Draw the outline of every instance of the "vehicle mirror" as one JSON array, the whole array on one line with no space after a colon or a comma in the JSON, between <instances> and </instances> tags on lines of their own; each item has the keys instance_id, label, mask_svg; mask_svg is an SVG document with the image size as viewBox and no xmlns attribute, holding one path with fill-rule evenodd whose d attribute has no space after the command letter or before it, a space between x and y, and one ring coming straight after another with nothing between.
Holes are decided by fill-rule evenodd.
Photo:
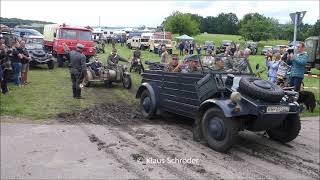
<instances>
[{"instance_id":1,"label":"vehicle mirror","mask_svg":"<svg viewBox=\"0 0 320 180\"><path fill-rule=\"evenodd\" d=\"M54 32L53 36L56 37L56 32Z\"/></svg>"},{"instance_id":2,"label":"vehicle mirror","mask_svg":"<svg viewBox=\"0 0 320 180\"><path fill-rule=\"evenodd\" d=\"M259 64L256 64L256 70L258 70L260 66Z\"/></svg>"}]
</instances>

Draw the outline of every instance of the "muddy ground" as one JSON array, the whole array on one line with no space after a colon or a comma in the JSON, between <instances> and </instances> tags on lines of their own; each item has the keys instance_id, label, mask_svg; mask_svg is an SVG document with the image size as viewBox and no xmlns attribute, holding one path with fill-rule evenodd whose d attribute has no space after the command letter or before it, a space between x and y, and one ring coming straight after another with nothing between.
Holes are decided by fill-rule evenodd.
<instances>
[{"instance_id":1,"label":"muddy ground","mask_svg":"<svg viewBox=\"0 0 320 180\"><path fill-rule=\"evenodd\" d=\"M65 179L75 178L112 179L319 179L319 117L302 120L302 127L299 137L287 144L282 144L272 141L264 133L240 132L238 143L226 155L212 150L205 145L192 141L192 120L168 114L151 121L143 119L138 110L123 103L107 103L98 106L67 114L59 114L57 119L38 124L30 123L7 123L11 120L1 122L1 159L1 179L9 178L54 179L58 177ZM29 150L22 150L18 147L28 145ZM27 129L23 131L16 130L19 125ZM36 141L36 136L42 136L40 140ZM25 142L18 142L20 137ZM22 137L25 132L26 136Z\"/></svg>"}]
</instances>

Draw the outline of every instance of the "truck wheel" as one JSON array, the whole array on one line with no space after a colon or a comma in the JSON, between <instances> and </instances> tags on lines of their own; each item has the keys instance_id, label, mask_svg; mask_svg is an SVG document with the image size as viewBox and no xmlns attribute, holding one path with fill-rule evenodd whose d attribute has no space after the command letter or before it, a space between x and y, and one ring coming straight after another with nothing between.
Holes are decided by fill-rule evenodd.
<instances>
[{"instance_id":1,"label":"truck wheel","mask_svg":"<svg viewBox=\"0 0 320 180\"><path fill-rule=\"evenodd\" d=\"M123 87L127 89L130 89L132 85L132 81L130 75L125 75L123 79Z\"/></svg>"},{"instance_id":2,"label":"truck wheel","mask_svg":"<svg viewBox=\"0 0 320 180\"><path fill-rule=\"evenodd\" d=\"M148 90L146 88L142 93L140 99L140 110L143 116L144 117L148 119L152 119L155 116L156 108L152 106L152 99L150 94Z\"/></svg>"},{"instance_id":3,"label":"truck wheel","mask_svg":"<svg viewBox=\"0 0 320 180\"><path fill-rule=\"evenodd\" d=\"M301 124L299 115L288 115L288 116L283 122L281 126L274 129L268 130L266 131L270 138L277 141L284 143L289 142L293 140L297 137L299 133L301 128Z\"/></svg>"},{"instance_id":4,"label":"truck wheel","mask_svg":"<svg viewBox=\"0 0 320 180\"><path fill-rule=\"evenodd\" d=\"M51 70L54 69L54 63L52 59L51 61L49 61L47 62L48 68L49 69Z\"/></svg>"},{"instance_id":5,"label":"truck wheel","mask_svg":"<svg viewBox=\"0 0 320 180\"><path fill-rule=\"evenodd\" d=\"M230 118L226 118L221 110L217 108L211 108L207 110L203 116L201 124L202 131L204 139L206 140L210 148L220 152L225 152L229 150L232 146L236 140L238 135L238 125L236 121Z\"/></svg>"},{"instance_id":6,"label":"truck wheel","mask_svg":"<svg viewBox=\"0 0 320 180\"><path fill-rule=\"evenodd\" d=\"M269 102L280 102L283 96L284 96L284 92L280 87L275 84L260 78L252 77L242 77L239 83L239 91L242 93L255 98L263 100Z\"/></svg>"}]
</instances>

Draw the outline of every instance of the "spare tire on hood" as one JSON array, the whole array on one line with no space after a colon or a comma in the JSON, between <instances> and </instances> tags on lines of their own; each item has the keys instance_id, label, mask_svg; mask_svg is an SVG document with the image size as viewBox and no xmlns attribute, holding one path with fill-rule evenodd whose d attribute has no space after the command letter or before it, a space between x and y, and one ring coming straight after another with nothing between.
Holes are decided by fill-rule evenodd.
<instances>
[{"instance_id":1,"label":"spare tire on hood","mask_svg":"<svg viewBox=\"0 0 320 180\"><path fill-rule=\"evenodd\" d=\"M268 102L280 102L283 96L284 96L284 92L280 87L273 83L262 79L261 78L251 77L242 77L239 83L239 91L244 94L249 96L255 98Z\"/></svg>"}]
</instances>

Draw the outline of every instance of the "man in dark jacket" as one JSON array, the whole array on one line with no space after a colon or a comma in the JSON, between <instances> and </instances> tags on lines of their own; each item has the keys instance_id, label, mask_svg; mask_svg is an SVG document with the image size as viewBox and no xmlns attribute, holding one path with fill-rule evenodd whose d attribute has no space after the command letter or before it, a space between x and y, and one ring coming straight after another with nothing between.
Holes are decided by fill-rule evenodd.
<instances>
[{"instance_id":1,"label":"man in dark jacket","mask_svg":"<svg viewBox=\"0 0 320 180\"><path fill-rule=\"evenodd\" d=\"M85 75L86 77L86 58L84 54L82 54L82 51L85 45L79 44L76 45L76 50L72 50L71 52L66 44L64 44L64 49L65 53L69 55L70 59L70 69L71 79L72 83L73 97L77 99L83 99L83 97L81 95L81 90L80 86L81 80Z\"/></svg>"}]
</instances>

